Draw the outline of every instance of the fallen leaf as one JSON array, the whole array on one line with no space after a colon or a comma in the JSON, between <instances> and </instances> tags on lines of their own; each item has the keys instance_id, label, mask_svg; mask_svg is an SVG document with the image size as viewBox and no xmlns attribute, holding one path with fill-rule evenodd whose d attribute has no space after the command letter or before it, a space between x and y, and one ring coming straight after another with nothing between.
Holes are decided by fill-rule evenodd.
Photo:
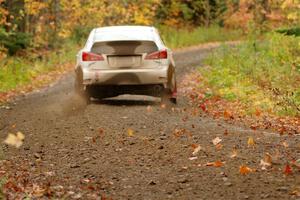
<instances>
[{"instance_id":1,"label":"fallen leaf","mask_svg":"<svg viewBox=\"0 0 300 200\"><path fill-rule=\"evenodd\" d=\"M280 135L284 135L286 131L287 131L285 127L282 127L278 130Z\"/></svg>"},{"instance_id":2,"label":"fallen leaf","mask_svg":"<svg viewBox=\"0 0 300 200\"><path fill-rule=\"evenodd\" d=\"M262 111L260 109L256 108L255 114L257 117L261 116Z\"/></svg>"},{"instance_id":3,"label":"fallen leaf","mask_svg":"<svg viewBox=\"0 0 300 200\"><path fill-rule=\"evenodd\" d=\"M288 175L292 174L292 169L290 165L288 164L286 164L284 171L285 176L286 175Z\"/></svg>"},{"instance_id":4,"label":"fallen leaf","mask_svg":"<svg viewBox=\"0 0 300 200\"><path fill-rule=\"evenodd\" d=\"M300 169L300 159L296 160L292 163L296 166L296 167Z\"/></svg>"},{"instance_id":5,"label":"fallen leaf","mask_svg":"<svg viewBox=\"0 0 300 200\"><path fill-rule=\"evenodd\" d=\"M224 132L224 135L227 136L229 134L227 128Z\"/></svg>"},{"instance_id":6,"label":"fallen leaf","mask_svg":"<svg viewBox=\"0 0 300 200\"><path fill-rule=\"evenodd\" d=\"M223 147L223 145L219 143L220 144L218 144L215 146L217 150L221 150Z\"/></svg>"},{"instance_id":7,"label":"fallen leaf","mask_svg":"<svg viewBox=\"0 0 300 200\"><path fill-rule=\"evenodd\" d=\"M201 150L201 146L199 145L197 145L196 149L195 147L193 152L192 155L197 155L200 150Z\"/></svg>"},{"instance_id":8,"label":"fallen leaf","mask_svg":"<svg viewBox=\"0 0 300 200\"><path fill-rule=\"evenodd\" d=\"M216 161L215 163L214 161L214 167L222 167L224 163L220 161Z\"/></svg>"},{"instance_id":9,"label":"fallen leaf","mask_svg":"<svg viewBox=\"0 0 300 200\"><path fill-rule=\"evenodd\" d=\"M250 127L252 130L256 130L257 129L257 125L252 124Z\"/></svg>"},{"instance_id":10,"label":"fallen leaf","mask_svg":"<svg viewBox=\"0 0 300 200\"><path fill-rule=\"evenodd\" d=\"M232 154L231 153L230 158L234 158L237 157L237 153L238 155L237 151L238 150L234 148Z\"/></svg>"},{"instance_id":11,"label":"fallen leaf","mask_svg":"<svg viewBox=\"0 0 300 200\"><path fill-rule=\"evenodd\" d=\"M225 110L224 113L224 117L225 119L229 119L233 117L231 112L227 110Z\"/></svg>"},{"instance_id":12,"label":"fallen leaf","mask_svg":"<svg viewBox=\"0 0 300 200\"><path fill-rule=\"evenodd\" d=\"M250 147L254 147L255 143L253 137L249 137L247 143L249 148Z\"/></svg>"},{"instance_id":13,"label":"fallen leaf","mask_svg":"<svg viewBox=\"0 0 300 200\"><path fill-rule=\"evenodd\" d=\"M300 193L299 189L297 189L293 190L290 194L296 196L296 197L300 197Z\"/></svg>"},{"instance_id":14,"label":"fallen leaf","mask_svg":"<svg viewBox=\"0 0 300 200\"><path fill-rule=\"evenodd\" d=\"M283 144L282 145L286 148L290 147L289 146L289 144L285 141L281 143Z\"/></svg>"},{"instance_id":15,"label":"fallen leaf","mask_svg":"<svg viewBox=\"0 0 300 200\"><path fill-rule=\"evenodd\" d=\"M262 166L262 170L266 170L267 168L267 167L271 166L271 164L267 162L266 163L263 159L261 160L260 161L260 165Z\"/></svg>"},{"instance_id":16,"label":"fallen leaf","mask_svg":"<svg viewBox=\"0 0 300 200\"><path fill-rule=\"evenodd\" d=\"M167 108L166 107L166 104L162 104L159 106L163 109Z\"/></svg>"},{"instance_id":17,"label":"fallen leaf","mask_svg":"<svg viewBox=\"0 0 300 200\"><path fill-rule=\"evenodd\" d=\"M23 141L25 138L24 134L20 132L15 133L17 134L13 134L9 133L7 137L4 142L4 143L15 147L18 148L21 146L22 146L23 142Z\"/></svg>"},{"instance_id":18,"label":"fallen leaf","mask_svg":"<svg viewBox=\"0 0 300 200\"><path fill-rule=\"evenodd\" d=\"M206 166L213 166L214 164L214 162L210 162L206 163Z\"/></svg>"},{"instance_id":19,"label":"fallen leaf","mask_svg":"<svg viewBox=\"0 0 300 200\"><path fill-rule=\"evenodd\" d=\"M33 196L36 197L42 197L45 193L47 191L43 188L42 188L36 184L33 184Z\"/></svg>"},{"instance_id":20,"label":"fallen leaf","mask_svg":"<svg viewBox=\"0 0 300 200\"><path fill-rule=\"evenodd\" d=\"M104 137L104 129L103 128L99 128L98 131L100 137Z\"/></svg>"},{"instance_id":21,"label":"fallen leaf","mask_svg":"<svg viewBox=\"0 0 300 200\"><path fill-rule=\"evenodd\" d=\"M153 109L152 108L149 104L147 107L147 112L152 112Z\"/></svg>"},{"instance_id":22,"label":"fallen leaf","mask_svg":"<svg viewBox=\"0 0 300 200\"><path fill-rule=\"evenodd\" d=\"M187 170L189 168L187 166L183 166L182 169Z\"/></svg>"},{"instance_id":23,"label":"fallen leaf","mask_svg":"<svg viewBox=\"0 0 300 200\"><path fill-rule=\"evenodd\" d=\"M195 160L199 157L190 157L189 160Z\"/></svg>"},{"instance_id":24,"label":"fallen leaf","mask_svg":"<svg viewBox=\"0 0 300 200\"><path fill-rule=\"evenodd\" d=\"M200 107L202 110L202 111L206 112L207 110L206 106L204 105L206 104L203 104L199 105L199 109Z\"/></svg>"},{"instance_id":25,"label":"fallen leaf","mask_svg":"<svg viewBox=\"0 0 300 200\"><path fill-rule=\"evenodd\" d=\"M17 132L16 136L17 134L17 138L21 139L19 140L24 140L25 139L25 135L21 132Z\"/></svg>"},{"instance_id":26,"label":"fallen leaf","mask_svg":"<svg viewBox=\"0 0 300 200\"><path fill-rule=\"evenodd\" d=\"M48 171L44 173L46 174L44 175L49 176L54 176L56 174L52 171Z\"/></svg>"},{"instance_id":27,"label":"fallen leaf","mask_svg":"<svg viewBox=\"0 0 300 200\"><path fill-rule=\"evenodd\" d=\"M213 144L216 145L218 144L223 140L218 137L216 137L216 138L212 140Z\"/></svg>"},{"instance_id":28,"label":"fallen leaf","mask_svg":"<svg viewBox=\"0 0 300 200\"><path fill-rule=\"evenodd\" d=\"M266 153L264 157L264 160L265 162L270 164L271 166L272 164L272 156L268 153Z\"/></svg>"},{"instance_id":29,"label":"fallen leaf","mask_svg":"<svg viewBox=\"0 0 300 200\"><path fill-rule=\"evenodd\" d=\"M134 131L130 128L128 128L127 131L128 136L131 137L134 135Z\"/></svg>"},{"instance_id":30,"label":"fallen leaf","mask_svg":"<svg viewBox=\"0 0 300 200\"><path fill-rule=\"evenodd\" d=\"M253 171L252 169L244 165L242 165L241 167L240 165L239 172L240 174L245 175Z\"/></svg>"},{"instance_id":31,"label":"fallen leaf","mask_svg":"<svg viewBox=\"0 0 300 200\"><path fill-rule=\"evenodd\" d=\"M223 166L224 163L220 161L216 161L214 162L210 162L206 163L206 166L210 166L219 167Z\"/></svg>"}]
</instances>

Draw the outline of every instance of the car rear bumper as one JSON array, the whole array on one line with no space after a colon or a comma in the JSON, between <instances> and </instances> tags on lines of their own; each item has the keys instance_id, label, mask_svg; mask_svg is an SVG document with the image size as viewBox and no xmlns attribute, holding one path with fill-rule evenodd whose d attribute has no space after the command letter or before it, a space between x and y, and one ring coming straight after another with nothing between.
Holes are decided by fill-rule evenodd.
<instances>
[{"instance_id":1,"label":"car rear bumper","mask_svg":"<svg viewBox=\"0 0 300 200\"><path fill-rule=\"evenodd\" d=\"M121 70L123 69L117 70L95 70L83 69L83 84L86 85L134 85L157 84L166 84L168 79L168 68L166 67L161 67L163 68L147 69L131 69Z\"/></svg>"}]
</instances>

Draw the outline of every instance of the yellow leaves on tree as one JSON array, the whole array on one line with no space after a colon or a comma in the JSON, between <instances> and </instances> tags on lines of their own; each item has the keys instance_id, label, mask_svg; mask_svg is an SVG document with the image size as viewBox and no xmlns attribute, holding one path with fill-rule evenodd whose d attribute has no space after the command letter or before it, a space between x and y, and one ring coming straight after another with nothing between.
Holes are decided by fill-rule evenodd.
<instances>
[{"instance_id":1,"label":"yellow leaves on tree","mask_svg":"<svg viewBox=\"0 0 300 200\"><path fill-rule=\"evenodd\" d=\"M252 0L240 0L238 6L228 0L227 5L228 9L225 14L224 21L226 27L235 28L241 28L245 31L248 31L249 25L254 22L254 24L258 25L262 25L267 23L269 27L280 26L285 25L288 23L299 24L300 14L299 10L300 10L300 0L283 0L263 1L259 2Z\"/></svg>"},{"instance_id":2,"label":"yellow leaves on tree","mask_svg":"<svg viewBox=\"0 0 300 200\"><path fill-rule=\"evenodd\" d=\"M38 0L24 0L25 6L25 10L28 15L32 15L35 16L39 14L39 13L43 11L43 9L48 7L48 4L45 2Z\"/></svg>"},{"instance_id":3,"label":"yellow leaves on tree","mask_svg":"<svg viewBox=\"0 0 300 200\"><path fill-rule=\"evenodd\" d=\"M281 5L281 9L284 13L285 15L287 20L294 22L299 23L300 17L300 0L284 0L282 4Z\"/></svg>"},{"instance_id":4,"label":"yellow leaves on tree","mask_svg":"<svg viewBox=\"0 0 300 200\"><path fill-rule=\"evenodd\" d=\"M105 25L120 25L131 24L148 25L152 25L156 14L156 10L161 0L138 1L138 3L135 1L130 1L114 0L116 1L104 0L100 1L88 0L84 2L79 0L61 0L60 3L61 12L64 13L61 25L62 27L60 31L59 35L63 37L68 37L72 34L74 27L99 27Z\"/></svg>"},{"instance_id":5,"label":"yellow leaves on tree","mask_svg":"<svg viewBox=\"0 0 300 200\"><path fill-rule=\"evenodd\" d=\"M4 7L0 6L0 21L0 25L7 25L7 15L9 14L8 9L7 11ZM4 2L4 0L0 0L0 5Z\"/></svg>"},{"instance_id":6,"label":"yellow leaves on tree","mask_svg":"<svg viewBox=\"0 0 300 200\"><path fill-rule=\"evenodd\" d=\"M175 26L179 26L179 25L181 22L179 16L182 10L181 9L181 5L179 1L171 1L169 10L168 17L165 21L165 24L168 26L174 27Z\"/></svg>"}]
</instances>

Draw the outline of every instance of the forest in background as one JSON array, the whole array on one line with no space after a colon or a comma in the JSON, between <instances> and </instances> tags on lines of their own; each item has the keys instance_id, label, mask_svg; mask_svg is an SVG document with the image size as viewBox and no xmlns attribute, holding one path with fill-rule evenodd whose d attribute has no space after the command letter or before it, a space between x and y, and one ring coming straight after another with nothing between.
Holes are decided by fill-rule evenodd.
<instances>
[{"instance_id":1,"label":"forest in background","mask_svg":"<svg viewBox=\"0 0 300 200\"><path fill-rule=\"evenodd\" d=\"M229 29L241 29L245 34L251 29L261 30L265 31L280 27L287 27L299 23L299 0L192 0L121 0L101 0L101 1L89 0L0 0L0 49L2 53L2 58L8 55L22 54L22 49L30 48L37 49L49 49L61 47L65 41L71 39L77 42L83 41L92 28L97 27L111 25L137 24L142 25L153 25L158 27L163 30L172 28L176 30L181 29L192 29L198 27L220 26Z\"/></svg>"}]
</instances>

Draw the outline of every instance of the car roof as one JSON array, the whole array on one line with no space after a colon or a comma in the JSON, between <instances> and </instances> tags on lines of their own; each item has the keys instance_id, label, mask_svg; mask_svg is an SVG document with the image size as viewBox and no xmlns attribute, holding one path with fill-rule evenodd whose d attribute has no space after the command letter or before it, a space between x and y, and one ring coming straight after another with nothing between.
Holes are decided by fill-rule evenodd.
<instances>
[{"instance_id":1,"label":"car roof","mask_svg":"<svg viewBox=\"0 0 300 200\"><path fill-rule=\"evenodd\" d=\"M95 33L94 36L94 40L95 42L106 41L120 41L120 40L124 41L137 40L154 41L155 39L155 34L157 33L155 28L150 26L110 26L106 27L103 27L94 29Z\"/></svg>"}]
</instances>

